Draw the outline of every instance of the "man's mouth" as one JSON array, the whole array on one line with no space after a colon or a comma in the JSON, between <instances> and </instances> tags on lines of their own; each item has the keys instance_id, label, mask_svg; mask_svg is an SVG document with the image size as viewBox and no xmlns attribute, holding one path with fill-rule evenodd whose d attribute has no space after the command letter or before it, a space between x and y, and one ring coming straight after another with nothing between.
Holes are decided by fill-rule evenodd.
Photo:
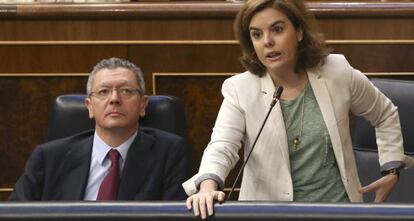
<instances>
[{"instance_id":1,"label":"man's mouth","mask_svg":"<svg viewBox=\"0 0 414 221\"><path fill-rule=\"evenodd\" d=\"M118 116L125 115L123 113L116 111L112 111L108 113L107 112L106 116Z\"/></svg>"}]
</instances>

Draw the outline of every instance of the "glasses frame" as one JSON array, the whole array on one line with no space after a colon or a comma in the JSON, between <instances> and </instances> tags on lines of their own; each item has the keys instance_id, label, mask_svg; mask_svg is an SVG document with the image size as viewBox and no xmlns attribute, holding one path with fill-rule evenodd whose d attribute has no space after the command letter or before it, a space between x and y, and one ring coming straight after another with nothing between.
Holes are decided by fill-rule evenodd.
<instances>
[{"instance_id":1,"label":"glasses frame","mask_svg":"<svg viewBox=\"0 0 414 221\"><path fill-rule=\"evenodd\" d=\"M142 90L138 88L120 87L114 87L112 88L101 88L95 91L90 92L88 95L88 97L94 97L100 100L105 100L112 96L113 91L116 91L117 95L123 99L127 99L131 98L137 94L141 95L142 97L143 93ZM132 91L131 95L126 95L119 91L123 89L127 89ZM109 91L107 95L101 95L97 94L103 89L108 89L110 92Z\"/></svg>"}]
</instances>

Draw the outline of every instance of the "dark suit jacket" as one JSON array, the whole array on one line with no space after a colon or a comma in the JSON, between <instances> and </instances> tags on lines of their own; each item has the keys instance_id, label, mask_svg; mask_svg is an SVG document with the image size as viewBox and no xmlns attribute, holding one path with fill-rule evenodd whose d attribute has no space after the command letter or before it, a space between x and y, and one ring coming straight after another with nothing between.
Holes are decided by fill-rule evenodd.
<instances>
[{"instance_id":1,"label":"dark suit jacket","mask_svg":"<svg viewBox=\"0 0 414 221\"><path fill-rule=\"evenodd\" d=\"M150 128L141 128L138 133L128 152L121 177L121 182L117 200L179 200L187 198L181 184L187 179L188 169L187 148L183 138L173 134ZM24 172L17 182L9 200L82 200L88 179L94 132L93 130L80 133L73 136L52 141L41 145L34 150L28 161Z\"/></svg>"}]
</instances>

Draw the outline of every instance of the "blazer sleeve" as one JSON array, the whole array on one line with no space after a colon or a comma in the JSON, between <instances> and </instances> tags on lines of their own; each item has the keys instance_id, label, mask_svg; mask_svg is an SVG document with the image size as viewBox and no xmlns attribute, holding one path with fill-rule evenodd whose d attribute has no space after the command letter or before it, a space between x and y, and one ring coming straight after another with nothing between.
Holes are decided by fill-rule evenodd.
<instances>
[{"instance_id":1,"label":"blazer sleeve","mask_svg":"<svg viewBox=\"0 0 414 221\"><path fill-rule=\"evenodd\" d=\"M211 140L204 151L200 166L199 172L183 184L184 189L189 196L199 191L195 181L200 177L206 174L212 174L217 176L223 183L231 170L235 166L239 158L238 152L242 145L242 141L245 134L245 114L239 102L236 84L237 82L231 80L235 78L229 78L223 83L222 92L224 99L220 108L211 137Z\"/></svg>"},{"instance_id":2,"label":"blazer sleeve","mask_svg":"<svg viewBox=\"0 0 414 221\"><path fill-rule=\"evenodd\" d=\"M404 155L403 141L398 111L397 107L393 104L389 98L388 98L373 85L364 74L350 67L352 72L350 81L351 93L351 111L356 115L362 116L368 120L375 128L378 148L380 165L382 170L386 170L387 165L400 163L406 166L410 166L413 164L412 159Z\"/></svg>"},{"instance_id":3,"label":"blazer sleeve","mask_svg":"<svg viewBox=\"0 0 414 221\"><path fill-rule=\"evenodd\" d=\"M41 200L42 196L43 187L44 181L45 168L42 149L40 145L39 147L35 149L29 158L27 162L23 173L16 183L13 191L9 198L10 201L26 201Z\"/></svg>"}]
</instances>

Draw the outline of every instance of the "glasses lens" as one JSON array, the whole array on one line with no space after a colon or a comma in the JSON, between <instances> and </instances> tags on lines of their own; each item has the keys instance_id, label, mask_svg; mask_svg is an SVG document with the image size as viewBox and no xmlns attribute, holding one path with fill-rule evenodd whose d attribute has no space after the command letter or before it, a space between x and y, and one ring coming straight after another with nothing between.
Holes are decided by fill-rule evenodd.
<instances>
[{"instance_id":1,"label":"glasses lens","mask_svg":"<svg viewBox=\"0 0 414 221\"><path fill-rule=\"evenodd\" d=\"M99 99L106 99L112 95L113 91L116 91L117 95L123 98L130 98L139 93L140 95L141 93L140 89L138 89L123 87L125 88L115 88L111 89L107 88L102 88L90 94L92 96L94 96Z\"/></svg>"}]
</instances>

